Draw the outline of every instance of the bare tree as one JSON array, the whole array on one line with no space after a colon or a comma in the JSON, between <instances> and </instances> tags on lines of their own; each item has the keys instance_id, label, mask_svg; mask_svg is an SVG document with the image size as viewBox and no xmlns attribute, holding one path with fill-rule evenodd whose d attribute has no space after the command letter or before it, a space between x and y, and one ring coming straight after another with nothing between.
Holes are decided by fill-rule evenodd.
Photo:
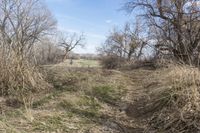
<instances>
[{"instance_id":1,"label":"bare tree","mask_svg":"<svg viewBox=\"0 0 200 133\"><path fill-rule=\"evenodd\" d=\"M75 48L79 46L83 47L85 42L83 41L85 41L85 37L83 33L79 35L76 33L70 34L66 34L62 33L59 38L59 46L63 48L64 48L65 54L63 58L63 62L67 57L69 52L73 50Z\"/></svg>"},{"instance_id":2,"label":"bare tree","mask_svg":"<svg viewBox=\"0 0 200 133\"><path fill-rule=\"evenodd\" d=\"M129 12L131 12L135 9L139 7L142 11L141 11L143 16L147 19L150 25L151 26L155 27L159 36L164 41L159 41L159 43L156 47L164 47L165 50L168 49L168 52L173 54L176 58L182 61L187 62L194 58L195 54L195 53L200 52L196 49L199 49L200 35L200 10L198 0L130 0L132 1L126 3L125 5L125 9Z\"/></svg>"},{"instance_id":3,"label":"bare tree","mask_svg":"<svg viewBox=\"0 0 200 133\"><path fill-rule=\"evenodd\" d=\"M128 23L127 22L122 30L117 30L115 27L108 37L105 43L99 50L99 51L104 53L108 55L115 55L125 59L126 58L130 61L132 57L136 57L138 58L142 55L142 51L145 46L147 43L146 39L145 39L141 36L142 30L141 32L141 27L138 22L134 25L132 25Z\"/></svg>"},{"instance_id":4,"label":"bare tree","mask_svg":"<svg viewBox=\"0 0 200 133\"><path fill-rule=\"evenodd\" d=\"M36 60L37 64L40 65L49 64L53 64L61 62L63 57L64 51L65 50L63 50L58 46L56 42L57 40L51 37L52 38L47 38L49 37L42 39L41 41L36 44L38 45L35 45L34 49L34 53Z\"/></svg>"},{"instance_id":5,"label":"bare tree","mask_svg":"<svg viewBox=\"0 0 200 133\"><path fill-rule=\"evenodd\" d=\"M50 12L41 4L40 0L4 0L0 2L0 35L1 47L10 50L14 51L17 55L22 57L28 54L35 43L36 41L40 40L41 37L47 34L49 30L55 28L56 21L53 18Z\"/></svg>"},{"instance_id":6,"label":"bare tree","mask_svg":"<svg viewBox=\"0 0 200 133\"><path fill-rule=\"evenodd\" d=\"M11 93L15 92L18 93L23 92L30 90L37 89L37 90L42 88L44 83L41 75L36 69L34 64L30 64L29 58L32 53L33 47L39 40L50 33L50 31L55 28L56 22L49 11L42 2L42 0L1 0L0 3L0 63L0 88L3 95L5 90L6 93ZM10 92L7 90L11 90Z\"/></svg>"}]
</instances>

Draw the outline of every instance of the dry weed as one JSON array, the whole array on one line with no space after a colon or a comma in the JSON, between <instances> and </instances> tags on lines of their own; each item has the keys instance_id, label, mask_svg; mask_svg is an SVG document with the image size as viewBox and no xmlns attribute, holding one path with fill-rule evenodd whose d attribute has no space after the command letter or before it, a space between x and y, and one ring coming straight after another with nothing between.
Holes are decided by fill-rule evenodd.
<instances>
[{"instance_id":1,"label":"dry weed","mask_svg":"<svg viewBox=\"0 0 200 133\"><path fill-rule=\"evenodd\" d=\"M43 76L35 66L31 64L25 59L20 58L21 56L20 57L13 53L8 57L4 57L6 56L0 54L0 61L1 59L0 66L0 91L2 92L0 92L2 96L14 97L23 102L29 102L25 100L29 100L31 99L30 97L36 92L42 92L40 91L46 89L48 85Z\"/></svg>"},{"instance_id":2,"label":"dry weed","mask_svg":"<svg viewBox=\"0 0 200 133\"><path fill-rule=\"evenodd\" d=\"M151 120L150 121L150 127L159 132L174 132L172 133L179 132L177 133L182 132L186 133L191 132L199 132L200 130L200 75L200 71L196 68L188 66L171 66L171 67L165 70L166 71L166 75L161 75L164 76L165 84L165 88L161 90L155 95L156 97L153 102L160 103L158 102L163 102L163 98L165 102L165 103L161 110L154 114Z\"/></svg>"}]
</instances>

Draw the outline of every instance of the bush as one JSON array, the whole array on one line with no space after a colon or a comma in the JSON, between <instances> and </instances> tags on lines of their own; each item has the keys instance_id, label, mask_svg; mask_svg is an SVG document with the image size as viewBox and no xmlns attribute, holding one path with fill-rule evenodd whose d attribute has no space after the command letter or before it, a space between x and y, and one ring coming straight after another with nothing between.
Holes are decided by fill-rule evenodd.
<instances>
[{"instance_id":1,"label":"bush","mask_svg":"<svg viewBox=\"0 0 200 133\"><path fill-rule=\"evenodd\" d=\"M104 56L106 57L102 57L100 61L100 65L101 64L103 68L110 69L115 69L121 67L122 65L125 61L126 60L117 56Z\"/></svg>"}]
</instances>

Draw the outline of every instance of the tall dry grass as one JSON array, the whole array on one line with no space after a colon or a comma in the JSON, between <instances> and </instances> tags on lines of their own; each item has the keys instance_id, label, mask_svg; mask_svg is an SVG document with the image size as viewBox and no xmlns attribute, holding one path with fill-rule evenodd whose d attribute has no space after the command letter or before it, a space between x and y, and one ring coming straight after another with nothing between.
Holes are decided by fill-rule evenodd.
<instances>
[{"instance_id":1,"label":"tall dry grass","mask_svg":"<svg viewBox=\"0 0 200 133\"><path fill-rule=\"evenodd\" d=\"M174 65L169 68L165 70L164 75L159 75L164 77L163 80L164 84L163 87L157 90L157 94L154 97L154 101L151 102L159 103L164 102L164 106L158 111L155 113L150 121L150 128L157 131L158 132L166 132L181 133L179 132L187 133L191 132L195 133L200 131L200 73L199 69L194 67L188 66L174 66ZM156 93L155 91L154 94Z\"/></svg>"},{"instance_id":2,"label":"tall dry grass","mask_svg":"<svg viewBox=\"0 0 200 133\"><path fill-rule=\"evenodd\" d=\"M23 102L29 99L30 100L31 95L36 92L39 92L44 89L47 88L48 84L45 81L44 77L35 66L35 65L30 64L29 61L26 60L26 58L22 58L22 56L19 56L13 52L10 52L9 55L2 54L0 51L0 61L1 59L0 66L0 93L2 96L15 97Z\"/></svg>"}]
</instances>

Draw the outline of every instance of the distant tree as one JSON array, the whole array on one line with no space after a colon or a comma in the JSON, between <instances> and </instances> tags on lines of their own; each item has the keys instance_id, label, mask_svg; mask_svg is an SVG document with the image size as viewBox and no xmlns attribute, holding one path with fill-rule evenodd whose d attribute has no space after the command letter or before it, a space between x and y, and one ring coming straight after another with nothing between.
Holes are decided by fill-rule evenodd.
<instances>
[{"instance_id":1,"label":"distant tree","mask_svg":"<svg viewBox=\"0 0 200 133\"><path fill-rule=\"evenodd\" d=\"M55 39L50 38L46 37L48 38L44 38L34 47L34 51L33 55L35 55L36 61L38 65L51 64L53 64L61 62L63 58L64 50L61 49L57 44Z\"/></svg>"},{"instance_id":2,"label":"distant tree","mask_svg":"<svg viewBox=\"0 0 200 133\"><path fill-rule=\"evenodd\" d=\"M132 57L138 58L142 55L142 51L144 47L147 43L147 40L142 37L141 33L141 27L138 22L134 25L132 25L128 23L127 22L122 30L117 30L115 27L113 30L107 38L104 45L98 49L101 52L99 53L105 54L109 56L111 55L115 55L121 58L128 59L126 60L131 60Z\"/></svg>"},{"instance_id":3,"label":"distant tree","mask_svg":"<svg viewBox=\"0 0 200 133\"><path fill-rule=\"evenodd\" d=\"M75 33L71 34L66 34L62 33L59 38L59 46L63 48L64 48L65 54L63 58L63 61L66 59L70 51L71 51L75 48L79 46L83 47L85 42L83 41L85 41L85 37L84 34L81 34L79 35Z\"/></svg>"}]
</instances>

